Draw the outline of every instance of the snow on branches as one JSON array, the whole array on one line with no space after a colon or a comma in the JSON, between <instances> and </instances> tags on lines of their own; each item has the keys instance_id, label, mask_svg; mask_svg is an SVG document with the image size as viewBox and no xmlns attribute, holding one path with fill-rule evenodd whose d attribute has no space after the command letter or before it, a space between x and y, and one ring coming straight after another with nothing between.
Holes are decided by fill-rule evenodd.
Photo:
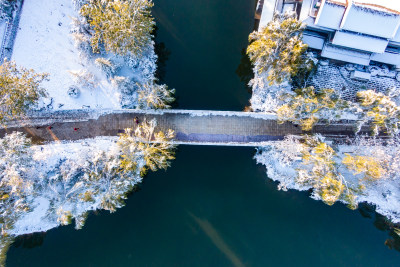
<instances>
[{"instance_id":1,"label":"snow on branches","mask_svg":"<svg viewBox=\"0 0 400 267\"><path fill-rule=\"evenodd\" d=\"M278 188L286 190L290 189L305 190L312 189L312 197L321 200L330 205L338 201L346 204L351 208L356 208L358 203L367 202L376 205L378 212L388 217L394 222L400 222L400 212L398 208L400 204L400 144L398 140L384 140L360 137L347 144L340 144L334 145L326 143L321 136L308 136L302 137L288 136L282 141L272 142L267 146L259 148L255 157L256 161L266 166L268 177L279 182Z\"/></svg>"},{"instance_id":2,"label":"snow on branches","mask_svg":"<svg viewBox=\"0 0 400 267\"><path fill-rule=\"evenodd\" d=\"M250 34L249 38L250 44L247 49L247 53L250 59L255 66L255 70L260 74L266 71L269 85L273 85L275 83L279 84L285 81L289 81L303 69L311 70L313 67L313 61L308 58L305 54L308 46L301 41L302 35L305 25L298 21L294 13L290 13L280 14L276 13L271 21L263 28Z\"/></svg>"},{"instance_id":3,"label":"snow on branches","mask_svg":"<svg viewBox=\"0 0 400 267\"><path fill-rule=\"evenodd\" d=\"M87 4L83 5L79 12L82 16L86 17L94 32L91 38L92 47L94 52L99 52L103 44L106 51L122 55L132 54L138 56L151 41L151 33L155 23L151 15L151 8L153 4L151 0L90 0Z\"/></svg>"},{"instance_id":4,"label":"snow on branches","mask_svg":"<svg viewBox=\"0 0 400 267\"><path fill-rule=\"evenodd\" d=\"M0 139L0 247L6 247L5 238L40 231L46 231L59 225L68 225L75 219L76 229L82 228L90 210L104 209L113 212L125 205L124 201L136 184L140 183L148 170L167 169L170 165L170 161L174 159L175 147L171 142L174 137L173 130L155 131L156 121L144 121L134 129L128 129L118 138L100 138L78 142L55 143L44 145L32 145L31 141L20 133L13 133Z\"/></svg>"},{"instance_id":5,"label":"snow on branches","mask_svg":"<svg viewBox=\"0 0 400 267\"><path fill-rule=\"evenodd\" d=\"M153 81L140 85L138 91L138 95L139 107L143 109L167 109L172 106L169 105L175 101L173 94L175 93L175 89L169 89L167 85L159 85L154 82L156 81Z\"/></svg>"},{"instance_id":6,"label":"snow on branches","mask_svg":"<svg viewBox=\"0 0 400 267\"><path fill-rule=\"evenodd\" d=\"M350 107L350 103L341 99L339 95L332 89L324 89L318 92L317 93L313 87L309 87L296 90L296 97L288 93L286 99L290 99L289 103L281 106L277 110L278 117L281 122L290 121L301 125L302 129L306 131L310 131L316 122L317 123L320 119L328 122L339 119L344 112L344 110Z\"/></svg>"},{"instance_id":7,"label":"snow on branches","mask_svg":"<svg viewBox=\"0 0 400 267\"><path fill-rule=\"evenodd\" d=\"M372 123L373 127L373 131L376 136L382 129L386 129L387 133L394 135L399 132L400 116L400 108L390 97L372 90L366 90L364 91L360 91L356 94L360 101L359 108L360 109L359 114L361 118L363 123Z\"/></svg>"},{"instance_id":8,"label":"snow on branches","mask_svg":"<svg viewBox=\"0 0 400 267\"><path fill-rule=\"evenodd\" d=\"M14 119L23 115L30 109L37 106L38 101L41 97L45 97L47 95L45 89L41 87L41 83L46 80L47 80L48 74L44 73L35 73L34 70L16 66L15 62L6 60L0 67L0 123L3 123L7 120Z\"/></svg>"}]
</instances>

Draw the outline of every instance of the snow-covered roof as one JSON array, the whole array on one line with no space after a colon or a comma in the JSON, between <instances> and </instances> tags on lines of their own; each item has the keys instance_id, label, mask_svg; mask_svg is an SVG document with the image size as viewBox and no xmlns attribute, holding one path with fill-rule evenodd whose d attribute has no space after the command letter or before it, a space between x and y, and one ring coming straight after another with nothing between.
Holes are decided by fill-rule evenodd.
<instances>
[{"instance_id":1,"label":"snow-covered roof","mask_svg":"<svg viewBox=\"0 0 400 267\"><path fill-rule=\"evenodd\" d=\"M396 0L353 0L353 4L380 11L386 12L390 12L400 14L400 1Z\"/></svg>"},{"instance_id":2,"label":"snow-covered roof","mask_svg":"<svg viewBox=\"0 0 400 267\"><path fill-rule=\"evenodd\" d=\"M395 65L398 69L400 66L400 54L388 52L384 52L386 53L378 54L372 54L371 59L371 60L375 61L392 65Z\"/></svg>"},{"instance_id":3,"label":"snow-covered roof","mask_svg":"<svg viewBox=\"0 0 400 267\"><path fill-rule=\"evenodd\" d=\"M348 2L347 0L329 0L325 1L327 2L338 5L347 6Z\"/></svg>"},{"instance_id":4,"label":"snow-covered roof","mask_svg":"<svg viewBox=\"0 0 400 267\"><path fill-rule=\"evenodd\" d=\"M340 24L342 20L345 11L345 7L344 5L340 5L331 1L324 1L321 6L315 21L315 24L319 26L324 27L335 29L339 29Z\"/></svg>"},{"instance_id":5,"label":"snow-covered roof","mask_svg":"<svg viewBox=\"0 0 400 267\"><path fill-rule=\"evenodd\" d=\"M323 49L321 53L321 56L327 58L348 62L361 65L369 65L370 59L370 54L356 51L348 49L337 47L332 45L326 44Z\"/></svg>"},{"instance_id":6,"label":"snow-covered roof","mask_svg":"<svg viewBox=\"0 0 400 267\"><path fill-rule=\"evenodd\" d=\"M326 0L326 2L328 2L332 4L343 6L348 6L352 4L375 10L381 11L385 12L400 13L400 1L396 0Z\"/></svg>"},{"instance_id":7,"label":"snow-covered roof","mask_svg":"<svg viewBox=\"0 0 400 267\"><path fill-rule=\"evenodd\" d=\"M337 31L332 41L332 44L356 49L376 53L383 53L387 46L388 40L384 39L357 34L348 32Z\"/></svg>"},{"instance_id":8,"label":"snow-covered roof","mask_svg":"<svg viewBox=\"0 0 400 267\"><path fill-rule=\"evenodd\" d=\"M397 31L397 32L395 36L391 41L400 43L400 26L398 30Z\"/></svg>"},{"instance_id":9,"label":"snow-covered roof","mask_svg":"<svg viewBox=\"0 0 400 267\"><path fill-rule=\"evenodd\" d=\"M393 38L400 24L400 14L394 13L389 13L370 9L363 6L357 5L349 5L346 9L341 25L340 24L341 29L357 32L389 39Z\"/></svg>"},{"instance_id":10,"label":"snow-covered roof","mask_svg":"<svg viewBox=\"0 0 400 267\"><path fill-rule=\"evenodd\" d=\"M310 48L319 49L317 50L322 50L325 42L325 38L320 36L313 35L306 33L304 33L302 38L303 42L307 44Z\"/></svg>"}]
</instances>

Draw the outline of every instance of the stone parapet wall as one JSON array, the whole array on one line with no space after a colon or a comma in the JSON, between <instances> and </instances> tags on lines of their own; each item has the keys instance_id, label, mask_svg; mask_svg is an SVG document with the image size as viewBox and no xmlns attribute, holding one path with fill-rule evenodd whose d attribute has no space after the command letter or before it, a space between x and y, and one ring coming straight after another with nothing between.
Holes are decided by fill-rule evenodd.
<instances>
[{"instance_id":1,"label":"stone parapet wall","mask_svg":"<svg viewBox=\"0 0 400 267\"><path fill-rule=\"evenodd\" d=\"M99 136L116 136L127 128L133 128L138 127L133 118L138 117L140 122L156 119L157 123L156 131L171 129L176 132L176 143L201 144L215 144L248 145L257 146L267 141L282 140L285 135L297 135L304 134L300 127L288 122L282 124L278 123L276 116L272 114L265 114L245 112L205 111L177 110L156 111L152 110L134 110L102 111L76 110L78 111L63 111L48 113L33 113L28 117L18 121L10 122L6 128L0 128L0 134L2 138L7 132L20 131L25 133L36 141L73 140L92 138ZM337 136L353 136L356 123L351 121L340 121L328 125L320 124L316 125L312 132L332 137ZM368 129L364 128L363 132L368 133Z\"/></svg>"}]
</instances>

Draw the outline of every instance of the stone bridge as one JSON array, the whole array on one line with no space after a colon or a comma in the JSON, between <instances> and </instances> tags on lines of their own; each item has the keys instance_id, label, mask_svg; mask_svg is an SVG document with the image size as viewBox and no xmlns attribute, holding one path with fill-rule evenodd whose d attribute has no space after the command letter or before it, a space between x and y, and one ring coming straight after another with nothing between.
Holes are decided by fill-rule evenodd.
<instances>
[{"instance_id":1,"label":"stone bridge","mask_svg":"<svg viewBox=\"0 0 400 267\"><path fill-rule=\"evenodd\" d=\"M175 143L180 144L226 145L259 146L268 141L282 140L285 135L295 135L304 134L300 127L291 123L279 124L274 114L244 112L185 110L100 110L71 110L67 111L43 112L32 113L27 117L17 121L12 121L7 124L7 128L0 128L0 136L3 137L7 133L18 131L25 133L35 141L74 140L92 138L99 136L116 136L127 128L137 128L134 118L138 117L139 121L156 119L157 123L156 130L173 129L176 134ZM343 138L349 136L354 136L355 121L339 121L328 125L318 124L311 133L319 133L329 138ZM367 134L368 129L362 129Z\"/></svg>"}]
</instances>

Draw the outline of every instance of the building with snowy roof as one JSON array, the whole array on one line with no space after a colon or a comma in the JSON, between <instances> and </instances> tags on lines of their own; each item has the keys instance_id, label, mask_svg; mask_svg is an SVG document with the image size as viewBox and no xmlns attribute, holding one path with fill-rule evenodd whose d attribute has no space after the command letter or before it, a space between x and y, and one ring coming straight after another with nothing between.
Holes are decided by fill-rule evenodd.
<instances>
[{"instance_id":1,"label":"building with snowy roof","mask_svg":"<svg viewBox=\"0 0 400 267\"><path fill-rule=\"evenodd\" d=\"M303 41L308 44L310 48L321 51L321 57L367 66L372 62L388 64L400 69L400 0L261 0L263 7L260 22L260 28L266 25L272 18L274 12L296 11L299 19L307 25L306 29L303 36Z\"/></svg>"}]
</instances>

